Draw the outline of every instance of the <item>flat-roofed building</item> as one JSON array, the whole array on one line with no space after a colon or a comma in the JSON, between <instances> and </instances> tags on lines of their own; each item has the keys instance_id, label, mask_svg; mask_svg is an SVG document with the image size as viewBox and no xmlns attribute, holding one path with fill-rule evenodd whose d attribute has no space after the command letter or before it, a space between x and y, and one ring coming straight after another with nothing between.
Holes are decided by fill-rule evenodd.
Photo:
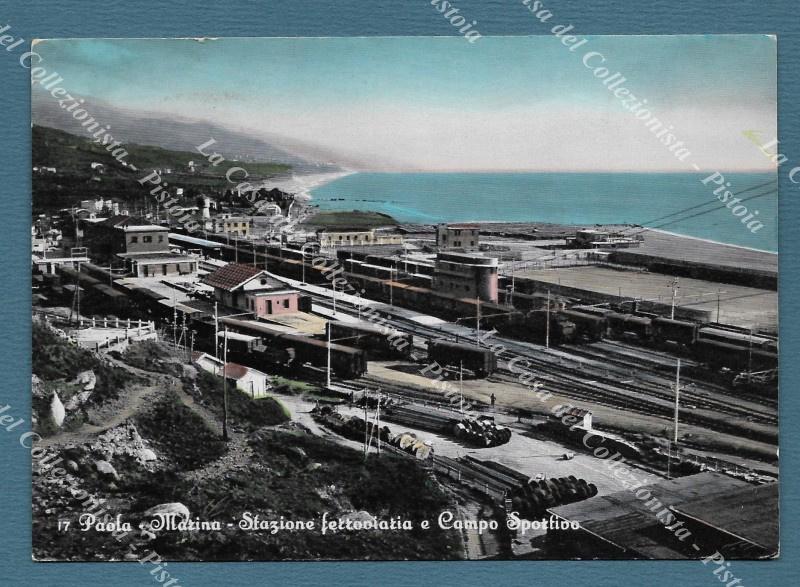
<instances>
[{"instance_id":1,"label":"flat-roofed building","mask_svg":"<svg viewBox=\"0 0 800 587\"><path fill-rule=\"evenodd\" d=\"M432 283L433 289L439 292L466 298L476 298L490 302L498 302L498 262L497 258L451 252L437 254Z\"/></svg>"},{"instance_id":2,"label":"flat-roofed building","mask_svg":"<svg viewBox=\"0 0 800 587\"><path fill-rule=\"evenodd\" d=\"M212 224L212 230L216 233L221 233L236 236L247 236L251 233L253 225L253 218L248 216L235 216L227 214L223 214L214 218Z\"/></svg>"},{"instance_id":3,"label":"flat-roofed building","mask_svg":"<svg viewBox=\"0 0 800 587\"><path fill-rule=\"evenodd\" d=\"M375 230L333 230L321 229L317 231L317 236L320 246L324 248L334 247L355 246L394 245L403 245L403 235L387 233L380 233Z\"/></svg>"},{"instance_id":4,"label":"flat-roofed building","mask_svg":"<svg viewBox=\"0 0 800 587\"><path fill-rule=\"evenodd\" d=\"M730 476L710 471L659 482L633 490L629 489L553 508L547 511L554 517L569 522L578 522L578 530L556 530L547 533L555 549L565 557L664 559L703 558L720 551L726 558L766 558L776 555L778 546L778 529L777 484L757 486ZM621 481L621 487L630 481L617 468L631 469L630 465L618 460L607 460L601 466L608 466ZM699 544L703 549L693 549L692 544Z\"/></svg>"},{"instance_id":5,"label":"flat-roofed building","mask_svg":"<svg viewBox=\"0 0 800 587\"><path fill-rule=\"evenodd\" d=\"M447 249L453 249L470 250L479 248L479 225L475 224L439 224L436 228L436 242L437 246L440 250Z\"/></svg>"}]
</instances>

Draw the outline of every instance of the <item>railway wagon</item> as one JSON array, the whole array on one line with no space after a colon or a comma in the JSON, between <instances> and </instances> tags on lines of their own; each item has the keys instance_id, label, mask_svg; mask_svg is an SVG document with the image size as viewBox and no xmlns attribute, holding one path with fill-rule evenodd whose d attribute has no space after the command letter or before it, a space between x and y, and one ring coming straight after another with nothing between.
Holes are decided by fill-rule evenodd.
<instances>
[{"instance_id":1,"label":"railway wagon","mask_svg":"<svg viewBox=\"0 0 800 587\"><path fill-rule=\"evenodd\" d=\"M114 289L110 286L105 284L97 284L90 290L92 299L92 308L96 313L105 314L110 314L122 317L133 317L139 315L136 307L130 303L130 299L125 294Z\"/></svg>"},{"instance_id":2,"label":"railway wagon","mask_svg":"<svg viewBox=\"0 0 800 587\"><path fill-rule=\"evenodd\" d=\"M264 339L266 348L265 353L274 353L276 349L288 352L288 365L293 366L309 363L319 368L325 368L328 363L328 342L309 337L283 333L260 324L229 318L221 318L219 322L227 325L234 330L246 334L250 334ZM367 372L367 353L362 349L331 343L330 348L331 371L337 376L344 378L358 378Z\"/></svg>"},{"instance_id":3,"label":"railway wagon","mask_svg":"<svg viewBox=\"0 0 800 587\"><path fill-rule=\"evenodd\" d=\"M564 317L575 325L575 333L577 337L582 337L590 341L600 341L603 337L606 322L604 317L581 312L574 310L564 310L558 314Z\"/></svg>"},{"instance_id":4,"label":"railway wagon","mask_svg":"<svg viewBox=\"0 0 800 587\"><path fill-rule=\"evenodd\" d=\"M698 338L694 346L695 356L714 370L724 367L738 372L747 371L756 371L774 369L778 367L778 354L773 351L756 348L750 348L734 344Z\"/></svg>"},{"instance_id":5,"label":"railway wagon","mask_svg":"<svg viewBox=\"0 0 800 587\"><path fill-rule=\"evenodd\" d=\"M435 340L428 343L428 359L434 361L443 366L460 367L470 370L479 378L485 378L497 369L497 357L490 349L472 345L441 340Z\"/></svg>"},{"instance_id":6,"label":"railway wagon","mask_svg":"<svg viewBox=\"0 0 800 587\"><path fill-rule=\"evenodd\" d=\"M719 328L709 326L699 328L697 338L699 339L726 343L748 348L752 347L775 352L777 349L777 341L773 338L753 333L743 330L738 330Z\"/></svg>"},{"instance_id":7,"label":"railway wagon","mask_svg":"<svg viewBox=\"0 0 800 587\"><path fill-rule=\"evenodd\" d=\"M500 331L525 340L531 340L543 344L547 341L552 345L556 346L573 342L576 338L576 325L566 317L554 312L549 313L549 329L548 325L548 313L540 310L529 312L522 321L513 319L504 324L499 324L495 327Z\"/></svg>"},{"instance_id":8,"label":"railway wagon","mask_svg":"<svg viewBox=\"0 0 800 587\"><path fill-rule=\"evenodd\" d=\"M653 335L654 342L663 343L672 342L684 346L689 347L693 345L697 339L698 323L672 319L664 317L657 317L652 319Z\"/></svg>"},{"instance_id":9,"label":"railway wagon","mask_svg":"<svg viewBox=\"0 0 800 587\"><path fill-rule=\"evenodd\" d=\"M60 270L63 283L75 284L77 282L85 289L91 288L102 283L101 281L87 274L83 271L79 272L73 269L66 267L62 267Z\"/></svg>"},{"instance_id":10,"label":"railway wagon","mask_svg":"<svg viewBox=\"0 0 800 587\"><path fill-rule=\"evenodd\" d=\"M652 320L649 318L636 316L631 314L625 314L614 312L606 313L606 324L611 335L617 337L621 337L627 334L631 334L640 340L647 341L651 339L652 335Z\"/></svg>"},{"instance_id":11,"label":"railway wagon","mask_svg":"<svg viewBox=\"0 0 800 587\"><path fill-rule=\"evenodd\" d=\"M351 346L366 350L369 357L398 358L408 359L413 351L413 338L411 334L399 334L390 338L380 327L362 324L354 324L337 321L328 321L327 326L332 340L341 339L346 339L347 346Z\"/></svg>"}]
</instances>

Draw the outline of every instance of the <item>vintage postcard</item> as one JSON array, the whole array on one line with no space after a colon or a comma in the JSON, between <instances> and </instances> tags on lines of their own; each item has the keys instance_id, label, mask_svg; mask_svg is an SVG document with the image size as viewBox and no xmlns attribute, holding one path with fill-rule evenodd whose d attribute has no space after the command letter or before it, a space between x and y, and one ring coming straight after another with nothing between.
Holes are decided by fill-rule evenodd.
<instances>
[{"instance_id":1,"label":"vintage postcard","mask_svg":"<svg viewBox=\"0 0 800 587\"><path fill-rule=\"evenodd\" d=\"M585 36L552 21L547 35L498 37L431 2L460 34L449 37L98 39L45 39L15 49L32 82L32 431L23 440L32 452L32 555L37 561L140 561L170 580L166 561L207 561L697 559L730 580L729 561L778 557L778 167L786 161L777 142L777 38L769 35Z\"/></svg>"}]
</instances>

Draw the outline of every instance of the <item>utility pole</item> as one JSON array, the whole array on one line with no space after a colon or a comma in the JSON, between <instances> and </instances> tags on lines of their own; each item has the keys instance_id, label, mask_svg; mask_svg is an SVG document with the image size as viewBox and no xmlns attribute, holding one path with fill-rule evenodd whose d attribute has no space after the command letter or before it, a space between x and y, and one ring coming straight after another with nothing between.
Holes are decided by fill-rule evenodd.
<instances>
[{"instance_id":1,"label":"utility pole","mask_svg":"<svg viewBox=\"0 0 800 587\"><path fill-rule=\"evenodd\" d=\"M336 313L336 290L335 279L334 279L331 284L332 285L333 299L333 314L335 317Z\"/></svg>"},{"instance_id":2,"label":"utility pole","mask_svg":"<svg viewBox=\"0 0 800 587\"><path fill-rule=\"evenodd\" d=\"M718 287L717 298L717 305L716 322L719 323L720 319L720 290Z\"/></svg>"},{"instance_id":3,"label":"utility pole","mask_svg":"<svg viewBox=\"0 0 800 587\"><path fill-rule=\"evenodd\" d=\"M677 360L676 376L675 389L675 397L674 420L674 441L677 446L678 440L678 430L679 408L680 377L680 357Z\"/></svg>"},{"instance_id":4,"label":"utility pole","mask_svg":"<svg viewBox=\"0 0 800 587\"><path fill-rule=\"evenodd\" d=\"M672 292L671 315L671 319L674 320L675 318L675 306L677 290L679 289L678 280L676 276L671 284Z\"/></svg>"},{"instance_id":5,"label":"utility pole","mask_svg":"<svg viewBox=\"0 0 800 587\"><path fill-rule=\"evenodd\" d=\"M461 362L460 360L459 378L460 400L460 411L463 415L463 359Z\"/></svg>"},{"instance_id":6,"label":"utility pole","mask_svg":"<svg viewBox=\"0 0 800 587\"><path fill-rule=\"evenodd\" d=\"M547 293L547 298L546 321L546 348L549 349L550 339L550 291L548 288Z\"/></svg>"},{"instance_id":7,"label":"utility pole","mask_svg":"<svg viewBox=\"0 0 800 587\"><path fill-rule=\"evenodd\" d=\"M364 460L366 463L368 452L369 428L368 414L367 411L367 393L365 388L364 397L364 412L365 430L364 453Z\"/></svg>"},{"instance_id":8,"label":"utility pole","mask_svg":"<svg viewBox=\"0 0 800 587\"><path fill-rule=\"evenodd\" d=\"M476 299L477 304L476 307L477 314L476 315L476 328L478 344L480 344L481 337L480 336L480 329L481 311L481 307L480 305L481 301L479 296Z\"/></svg>"},{"instance_id":9,"label":"utility pole","mask_svg":"<svg viewBox=\"0 0 800 587\"><path fill-rule=\"evenodd\" d=\"M390 267L390 277L389 281L390 291L390 306L393 306L393 283L394 269Z\"/></svg>"},{"instance_id":10,"label":"utility pole","mask_svg":"<svg viewBox=\"0 0 800 587\"><path fill-rule=\"evenodd\" d=\"M225 442L229 440L227 427L228 411L227 379L226 373L227 361L227 324L224 330L224 340L223 363L223 430L222 437Z\"/></svg>"},{"instance_id":11,"label":"utility pole","mask_svg":"<svg viewBox=\"0 0 800 587\"><path fill-rule=\"evenodd\" d=\"M327 359L326 382L326 387L330 389L331 383L331 329L329 323L327 330Z\"/></svg>"},{"instance_id":12,"label":"utility pole","mask_svg":"<svg viewBox=\"0 0 800 587\"><path fill-rule=\"evenodd\" d=\"M214 340L215 358L219 359L219 354L218 331L218 302L214 301L214 328L215 326Z\"/></svg>"}]
</instances>

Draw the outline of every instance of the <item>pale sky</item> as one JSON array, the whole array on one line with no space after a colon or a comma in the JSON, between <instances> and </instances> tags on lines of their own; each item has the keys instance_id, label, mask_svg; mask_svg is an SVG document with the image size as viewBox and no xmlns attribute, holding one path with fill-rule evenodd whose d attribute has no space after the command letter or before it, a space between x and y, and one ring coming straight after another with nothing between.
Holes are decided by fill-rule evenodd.
<instances>
[{"instance_id":1,"label":"pale sky","mask_svg":"<svg viewBox=\"0 0 800 587\"><path fill-rule=\"evenodd\" d=\"M581 63L586 51L600 51L607 59L603 65L627 78L623 85L639 98L646 98L655 117L674 126L673 132L692 152L690 160L705 170L769 170L775 167L742 132L755 129L765 142L776 136L776 40L766 35L700 35L696 36L597 36L572 53L553 36L485 37L472 44L459 37L306 38L190 40L47 40L35 46L44 59L41 65L63 76L63 87L83 97L130 109L207 120L254 134L273 133L317 145L358 160L375 169L461 171L694 171L678 159Z\"/></svg>"}]
</instances>

